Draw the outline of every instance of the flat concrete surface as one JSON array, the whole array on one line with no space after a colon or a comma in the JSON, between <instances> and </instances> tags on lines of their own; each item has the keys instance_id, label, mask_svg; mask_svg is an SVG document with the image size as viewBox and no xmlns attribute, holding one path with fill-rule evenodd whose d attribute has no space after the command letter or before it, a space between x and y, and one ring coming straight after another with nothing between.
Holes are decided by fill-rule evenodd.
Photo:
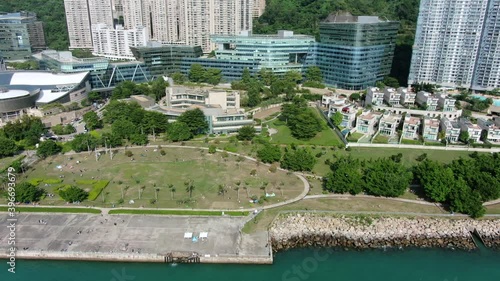
<instances>
[{"instance_id":1,"label":"flat concrete surface","mask_svg":"<svg viewBox=\"0 0 500 281\"><path fill-rule=\"evenodd\" d=\"M17 215L16 244L19 251L32 251L106 253L153 254L164 254L175 251L194 251L201 255L220 256L242 256L242 254L253 256L268 256L267 239L267 232L241 238L240 230L247 218L233 217L198 217L142 215L107 215L77 214L50 214L35 213ZM7 240L9 234L7 216L2 214L0 220L0 252L6 252L9 247ZM185 232L192 232L194 236L199 236L200 232L208 232L208 238L203 242L200 238L197 243L183 237ZM46 224L38 222L44 220Z\"/></svg>"}]
</instances>

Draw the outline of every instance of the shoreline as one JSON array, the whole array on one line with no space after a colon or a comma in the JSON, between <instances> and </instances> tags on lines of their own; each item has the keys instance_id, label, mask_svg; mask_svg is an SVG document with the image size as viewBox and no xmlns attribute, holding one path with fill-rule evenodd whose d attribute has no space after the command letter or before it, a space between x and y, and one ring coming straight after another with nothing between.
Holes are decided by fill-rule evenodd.
<instances>
[{"instance_id":1,"label":"shoreline","mask_svg":"<svg viewBox=\"0 0 500 281\"><path fill-rule=\"evenodd\" d=\"M270 228L270 234L273 251L277 252L295 248L314 247L361 249L402 248L447 248L469 250L478 249L471 232L475 232L487 248L500 248L500 220L486 220L458 219L454 220L430 218L360 217L333 216L313 214L290 214L282 215L274 221Z\"/></svg>"},{"instance_id":2,"label":"shoreline","mask_svg":"<svg viewBox=\"0 0 500 281\"><path fill-rule=\"evenodd\" d=\"M73 252L36 251L17 251L16 255L16 259L35 260L48 260L71 261L83 261L106 262L160 263L175 263L167 261L167 255L157 254L144 254L110 253ZM197 262L188 262L188 263L211 264L273 264L273 256L230 256L232 255L214 256L206 255L204 256L200 256ZM0 253L0 259L9 259L8 253Z\"/></svg>"}]
</instances>

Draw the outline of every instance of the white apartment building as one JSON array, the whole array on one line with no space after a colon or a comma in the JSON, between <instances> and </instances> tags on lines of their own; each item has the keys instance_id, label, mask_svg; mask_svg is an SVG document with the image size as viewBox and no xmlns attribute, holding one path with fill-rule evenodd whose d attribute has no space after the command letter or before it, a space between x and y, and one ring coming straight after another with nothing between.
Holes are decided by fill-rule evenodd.
<instances>
[{"instance_id":1,"label":"white apartment building","mask_svg":"<svg viewBox=\"0 0 500 281\"><path fill-rule=\"evenodd\" d=\"M472 83L476 64L476 59L482 40L483 26L488 8L488 0L461 1L453 0L421 0L411 63L409 78L409 84L422 82L436 84L447 87L455 87L459 86L470 87ZM498 3L500 0L490 0L490 2Z\"/></svg>"},{"instance_id":2,"label":"white apartment building","mask_svg":"<svg viewBox=\"0 0 500 281\"><path fill-rule=\"evenodd\" d=\"M440 129L445 132L445 137L448 141L449 142L458 142L458 140L461 130L461 125L457 121L449 119L445 117L440 119Z\"/></svg>"},{"instance_id":3,"label":"white apartment building","mask_svg":"<svg viewBox=\"0 0 500 281\"><path fill-rule=\"evenodd\" d=\"M384 91L384 99L385 103L391 106L400 105L401 93L397 91L393 88L385 88Z\"/></svg>"},{"instance_id":4,"label":"white apartment building","mask_svg":"<svg viewBox=\"0 0 500 281\"><path fill-rule=\"evenodd\" d=\"M418 20L409 78L409 83L426 82L448 87L455 87L459 86L470 87L475 90L490 90L500 87L500 39L498 35L500 27L500 0L480 0L468 1L446 0L421 0Z\"/></svg>"},{"instance_id":5,"label":"white apartment building","mask_svg":"<svg viewBox=\"0 0 500 281\"><path fill-rule=\"evenodd\" d=\"M207 105L220 107L222 110L233 109L240 109L240 94L236 91L230 92L214 90L196 89L191 89L183 87L168 87L166 90L166 106L173 108L188 108L194 105Z\"/></svg>"},{"instance_id":6,"label":"white apartment building","mask_svg":"<svg viewBox=\"0 0 500 281\"><path fill-rule=\"evenodd\" d=\"M408 139L417 139L420 132L421 123L421 119L417 117L410 116L406 116L404 120L402 135L403 138Z\"/></svg>"},{"instance_id":7,"label":"white apartment building","mask_svg":"<svg viewBox=\"0 0 500 281\"><path fill-rule=\"evenodd\" d=\"M87 3L87 0L64 0L65 9L65 13L67 22L68 33L70 45L69 49L73 49L84 48L91 49L92 47L91 27L89 11Z\"/></svg>"},{"instance_id":8,"label":"white apartment building","mask_svg":"<svg viewBox=\"0 0 500 281\"><path fill-rule=\"evenodd\" d=\"M340 112L343 118L340 126L349 129L353 128L355 124L356 116L357 111L355 103L348 103L346 97L341 97L335 94L331 100L330 98L330 102L328 105L328 117L333 116L336 112Z\"/></svg>"},{"instance_id":9,"label":"white apartment building","mask_svg":"<svg viewBox=\"0 0 500 281\"><path fill-rule=\"evenodd\" d=\"M481 119L483 118L478 118L480 119L477 119L478 124L481 128L487 132L486 137L486 139L488 142L497 144L500 143L500 120L495 122L496 121Z\"/></svg>"},{"instance_id":10,"label":"white apartment building","mask_svg":"<svg viewBox=\"0 0 500 281\"><path fill-rule=\"evenodd\" d=\"M365 100L365 105L371 105L378 106L383 104L384 100L384 95L385 93L378 88L376 87L370 87L369 89L368 87L367 94Z\"/></svg>"},{"instance_id":11,"label":"white apartment building","mask_svg":"<svg viewBox=\"0 0 500 281\"><path fill-rule=\"evenodd\" d=\"M368 111L363 111L362 114L356 117L356 131L360 133L367 134L371 135L375 133L379 121L382 116L382 114L380 113Z\"/></svg>"},{"instance_id":12,"label":"white apartment building","mask_svg":"<svg viewBox=\"0 0 500 281\"><path fill-rule=\"evenodd\" d=\"M442 93L437 95L438 97L438 104L439 108L445 112L448 112L455 111L455 105L456 99L450 96L449 97L446 93Z\"/></svg>"},{"instance_id":13,"label":"white apartment building","mask_svg":"<svg viewBox=\"0 0 500 281\"><path fill-rule=\"evenodd\" d=\"M92 25L93 49L93 55L106 57L110 59L135 59L130 49L132 47L147 46L147 37L145 27L138 27L135 29L125 29L121 26L117 24L116 28L109 27L103 24Z\"/></svg>"},{"instance_id":14,"label":"white apartment building","mask_svg":"<svg viewBox=\"0 0 500 281\"><path fill-rule=\"evenodd\" d=\"M440 120L438 119L425 118L423 124L422 137L423 135L424 140L435 141L437 141L440 127Z\"/></svg>"},{"instance_id":15,"label":"white apartment building","mask_svg":"<svg viewBox=\"0 0 500 281\"><path fill-rule=\"evenodd\" d=\"M438 97L428 92L422 91L421 91L417 93L416 98L416 103L421 106L426 106L426 110L430 111L434 111L437 110L439 99Z\"/></svg>"},{"instance_id":16,"label":"white apartment building","mask_svg":"<svg viewBox=\"0 0 500 281\"><path fill-rule=\"evenodd\" d=\"M251 15L255 18L257 18L259 17L264 13L266 5L266 0L253 0L255 1L253 11L253 15Z\"/></svg>"},{"instance_id":17,"label":"white apartment building","mask_svg":"<svg viewBox=\"0 0 500 281\"><path fill-rule=\"evenodd\" d=\"M461 126L461 131L467 131L469 134L469 139L474 141L475 142L479 142L480 140L482 129L479 125L475 124L474 124L469 120L465 118L461 118L459 121Z\"/></svg>"},{"instance_id":18,"label":"white apartment building","mask_svg":"<svg viewBox=\"0 0 500 281\"><path fill-rule=\"evenodd\" d=\"M400 104L403 105L413 105L415 104L416 94L409 89L407 88L401 87L397 89L398 93L400 93Z\"/></svg>"},{"instance_id":19,"label":"white apartment building","mask_svg":"<svg viewBox=\"0 0 500 281\"><path fill-rule=\"evenodd\" d=\"M113 19L113 7L112 0L88 0L89 13L91 26L98 24L104 24L107 26L112 28L114 24Z\"/></svg>"},{"instance_id":20,"label":"white apartment building","mask_svg":"<svg viewBox=\"0 0 500 281\"><path fill-rule=\"evenodd\" d=\"M126 29L134 28L139 25L147 27L148 35L151 40L170 44L175 43L201 46L204 52L208 53L216 47L210 42L210 35L236 35L245 30L251 30L253 21L252 16L254 4L254 0L128 0L123 3L124 25Z\"/></svg>"},{"instance_id":21,"label":"white apartment building","mask_svg":"<svg viewBox=\"0 0 500 281\"><path fill-rule=\"evenodd\" d=\"M396 135L398 127L402 119L402 115L396 115L389 113L391 112L385 112L380 120L379 127L379 133L382 135L391 137Z\"/></svg>"}]
</instances>

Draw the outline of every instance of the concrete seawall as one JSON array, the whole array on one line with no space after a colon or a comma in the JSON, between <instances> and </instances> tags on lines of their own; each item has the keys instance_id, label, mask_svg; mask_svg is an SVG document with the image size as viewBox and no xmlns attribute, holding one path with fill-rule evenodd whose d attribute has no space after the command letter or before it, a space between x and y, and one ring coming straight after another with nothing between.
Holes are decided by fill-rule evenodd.
<instances>
[{"instance_id":1,"label":"concrete seawall","mask_svg":"<svg viewBox=\"0 0 500 281\"><path fill-rule=\"evenodd\" d=\"M16 259L39 260L58 260L89 261L124 262L165 263L166 259L164 255L154 254L131 254L109 253L97 253L75 252L34 251L18 251L16 254ZM272 255L268 256L200 256L200 263L215 264L272 264L273 260ZM0 253L0 259L9 259L8 255L4 253Z\"/></svg>"}]
</instances>

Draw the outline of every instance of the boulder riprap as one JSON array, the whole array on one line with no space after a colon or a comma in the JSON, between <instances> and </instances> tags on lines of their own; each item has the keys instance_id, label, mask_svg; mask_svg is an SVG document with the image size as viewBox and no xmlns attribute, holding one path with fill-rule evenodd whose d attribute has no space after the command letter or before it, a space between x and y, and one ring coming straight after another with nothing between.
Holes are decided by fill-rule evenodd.
<instances>
[{"instance_id":1,"label":"boulder riprap","mask_svg":"<svg viewBox=\"0 0 500 281\"><path fill-rule=\"evenodd\" d=\"M476 248L470 232L476 230L488 247L500 247L500 220L445 219L427 218L408 218L353 216L333 216L321 214L303 213L305 214L289 214L283 215L276 219L270 229L273 250L278 251L291 248L306 247L331 247L354 248L362 249L367 248L396 247L444 247L470 250Z\"/></svg>"}]
</instances>

